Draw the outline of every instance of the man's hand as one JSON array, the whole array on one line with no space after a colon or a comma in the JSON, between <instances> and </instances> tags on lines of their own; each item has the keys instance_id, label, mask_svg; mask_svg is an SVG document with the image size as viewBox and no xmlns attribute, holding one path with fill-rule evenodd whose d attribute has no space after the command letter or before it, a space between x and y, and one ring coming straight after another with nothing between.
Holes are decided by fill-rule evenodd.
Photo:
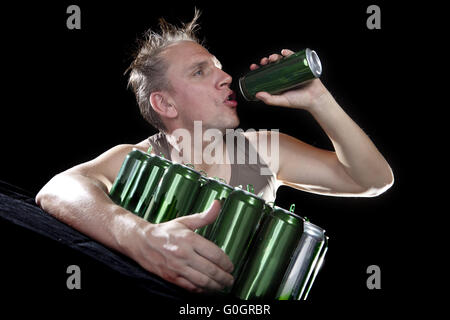
<instances>
[{"instance_id":1,"label":"man's hand","mask_svg":"<svg viewBox=\"0 0 450 320\"><path fill-rule=\"evenodd\" d=\"M324 96L329 95L328 91L319 79L314 79L297 88L293 89L277 95L272 95L266 92L259 92L254 96L269 105L288 107L299 109L304 109L310 111L317 105ZM268 57L265 57L260 60L260 65L266 65L293 54L294 52L287 49L283 49L280 54L273 54ZM251 71L259 68L258 64L252 64L250 67Z\"/></svg>"},{"instance_id":2,"label":"man's hand","mask_svg":"<svg viewBox=\"0 0 450 320\"><path fill-rule=\"evenodd\" d=\"M139 228L135 238L129 238L136 243L127 244L136 248L133 258L146 269L158 275L164 279L191 291L200 292L211 290L219 290L227 286L232 286L233 278L230 273L233 269L233 265L227 255L213 243L194 232L197 229L214 222L220 211L220 202L216 200L208 211L182 217L160 224L150 224L143 220Z\"/></svg>"}]
</instances>

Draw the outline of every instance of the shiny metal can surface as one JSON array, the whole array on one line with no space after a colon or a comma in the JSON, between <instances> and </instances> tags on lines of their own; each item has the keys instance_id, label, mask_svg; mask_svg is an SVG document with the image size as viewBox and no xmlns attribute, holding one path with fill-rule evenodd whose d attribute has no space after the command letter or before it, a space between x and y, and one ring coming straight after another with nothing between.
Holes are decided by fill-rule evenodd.
<instances>
[{"instance_id":1,"label":"shiny metal can surface","mask_svg":"<svg viewBox=\"0 0 450 320\"><path fill-rule=\"evenodd\" d=\"M304 219L297 215L280 207L275 206L272 212L265 215L257 234L254 239L246 262L233 288L233 294L239 298L245 300L272 300L274 299L290 261L292 255L300 240L303 230Z\"/></svg>"},{"instance_id":2,"label":"shiny metal can surface","mask_svg":"<svg viewBox=\"0 0 450 320\"><path fill-rule=\"evenodd\" d=\"M309 292L323 262L328 246L328 238L325 234L325 230L307 221L304 224L304 231L285 274L282 282L277 292L276 299L281 300L306 300Z\"/></svg>"},{"instance_id":3,"label":"shiny metal can surface","mask_svg":"<svg viewBox=\"0 0 450 320\"><path fill-rule=\"evenodd\" d=\"M240 91L244 98L249 101L256 101L255 93L264 91L274 95L298 86L312 79L320 77L322 70L322 66L319 57L315 51L308 48L297 52L287 57L284 57L276 62L267 64L249 72L239 79L239 85Z\"/></svg>"},{"instance_id":4,"label":"shiny metal can surface","mask_svg":"<svg viewBox=\"0 0 450 320\"><path fill-rule=\"evenodd\" d=\"M192 213L199 213L208 210L214 200L219 200L226 199L233 190L233 187L214 178L207 178L205 183L201 186L200 191L197 198L195 203L192 209ZM207 237L212 230L213 224L211 224L196 230L195 232L205 237Z\"/></svg>"},{"instance_id":5,"label":"shiny metal can surface","mask_svg":"<svg viewBox=\"0 0 450 320\"><path fill-rule=\"evenodd\" d=\"M146 220L152 223L162 223L187 214L191 213L190 211L196 199L200 186L200 173L182 164L172 164L167 170L162 179L143 217Z\"/></svg>"},{"instance_id":6,"label":"shiny metal can surface","mask_svg":"<svg viewBox=\"0 0 450 320\"><path fill-rule=\"evenodd\" d=\"M152 155L148 159L143 162L127 194L123 203L124 208L140 216L144 213L148 206L160 181L166 170L172 163L168 160L156 155Z\"/></svg>"},{"instance_id":7,"label":"shiny metal can surface","mask_svg":"<svg viewBox=\"0 0 450 320\"><path fill-rule=\"evenodd\" d=\"M211 232L207 238L212 241L226 253L229 257L234 266L232 274L235 278L238 276L248 250L250 244L255 234L263 214L264 200L249 192L236 187L229 195L225 201L218 217L212 228Z\"/></svg>"},{"instance_id":8,"label":"shiny metal can surface","mask_svg":"<svg viewBox=\"0 0 450 320\"><path fill-rule=\"evenodd\" d=\"M147 161L151 156L151 155L135 148L130 152L129 152L122 163L121 167L117 176L109 193L110 198L118 205L122 205L129 190L143 162Z\"/></svg>"}]
</instances>

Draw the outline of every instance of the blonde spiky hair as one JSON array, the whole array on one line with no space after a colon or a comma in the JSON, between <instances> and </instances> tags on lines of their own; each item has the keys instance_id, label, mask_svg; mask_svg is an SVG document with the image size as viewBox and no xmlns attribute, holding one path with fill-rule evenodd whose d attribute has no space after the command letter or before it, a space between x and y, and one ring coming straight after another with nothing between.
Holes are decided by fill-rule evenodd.
<instances>
[{"instance_id":1,"label":"blonde spiky hair","mask_svg":"<svg viewBox=\"0 0 450 320\"><path fill-rule=\"evenodd\" d=\"M180 41L193 41L202 45L196 35L199 25L197 21L201 14L199 10L195 8L193 19L188 23L182 23L181 27L176 26L167 22L163 17L159 19L160 34L150 29L144 35L144 39L140 41L138 49L130 66L126 72L130 71L128 86L131 86L136 97L141 113L145 120L159 130L164 132L166 128L159 115L153 109L150 102L150 94L155 91L166 90L170 90L170 84L165 75L168 67L167 63L162 56L161 53L170 45Z\"/></svg>"}]
</instances>

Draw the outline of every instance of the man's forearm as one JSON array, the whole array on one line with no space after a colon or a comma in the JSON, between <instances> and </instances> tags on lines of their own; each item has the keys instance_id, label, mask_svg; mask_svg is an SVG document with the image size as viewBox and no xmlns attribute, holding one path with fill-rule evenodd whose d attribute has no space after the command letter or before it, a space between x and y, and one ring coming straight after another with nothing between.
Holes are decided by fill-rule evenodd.
<instances>
[{"instance_id":1,"label":"man's forearm","mask_svg":"<svg viewBox=\"0 0 450 320\"><path fill-rule=\"evenodd\" d=\"M127 236L131 234L141 219L112 202L106 193L107 191L105 186L91 178L75 173L63 173L56 176L46 184L36 197L36 201L42 209L74 228L96 240L124 254L129 255L128 249L124 242Z\"/></svg>"},{"instance_id":2,"label":"man's forearm","mask_svg":"<svg viewBox=\"0 0 450 320\"><path fill-rule=\"evenodd\" d=\"M214 202L210 209L204 212L181 217L161 224L152 224L115 204L108 197L106 187L101 182L78 173L66 173L55 176L40 192L36 198L37 203L46 211L83 233L99 242L128 256L148 271L153 273L168 281L178 285L186 289L198 292L205 290L220 290L234 282L231 273L233 267L231 262L224 252L211 242L192 231L213 222L220 210L220 205L218 201Z\"/></svg>"},{"instance_id":3,"label":"man's forearm","mask_svg":"<svg viewBox=\"0 0 450 320\"><path fill-rule=\"evenodd\" d=\"M321 96L310 110L312 115L324 130L332 142L336 152L337 157L347 173L356 183L368 189L384 189L389 187L393 181L393 176L391 168L372 142L366 134L362 130L344 111L335 100L329 92Z\"/></svg>"}]
</instances>

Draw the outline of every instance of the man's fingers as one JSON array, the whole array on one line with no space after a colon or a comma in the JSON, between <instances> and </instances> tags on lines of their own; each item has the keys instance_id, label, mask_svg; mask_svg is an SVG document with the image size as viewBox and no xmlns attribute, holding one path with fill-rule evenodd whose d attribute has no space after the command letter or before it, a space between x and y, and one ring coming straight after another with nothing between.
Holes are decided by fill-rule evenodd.
<instances>
[{"instance_id":1,"label":"man's fingers","mask_svg":"<svg viewBox=\"0 0 450 320\"><path fill-rule=\"evenodd\" d=\"M196 270L205 275L216 283L223 287L232 285L234 280L231 274L225 271L210 261L206 259L199 255L197 255L189 264L192 268Z\"/></svg>"},{"instance_id":2,"label":"man's fingers","mask_svg":"<svg viewBox=\"0 0 450 320\"><path fill-rule=\"evenodd\" d=\"M294 54L294 51L287 49L283 49L281 52L282 55L286 57L291 55Z\"/></svg>"},{"instance_id":3,"label":"man's fingers","mask_svg":"<svg viewBox=\"0 0 450 320\"><path fill-rule=\"evenodd\" d=\"M292 55L295 52L293 51L288 49L284 49L282 50L281 51L281 55L279 54L272 54L268 57L265 57L260 60L260 65L265 65L269 63L275 62L285 57ZM260 67L256 64L251 64L250 67L251 70L255 70L256 69Z\"/></svg>"},{"instance_id":4,"label":"man's fingers","mask_svg":"<svg viewBox=\"0 0 450 320\"><path fill-rule=\"evenodd\" d=\"M267 65L265 64L269 63L269 59L266 57L262 58L260 61L260 65Z\"/></svg>"},{"instance_id":5,"label":"man's fingers","mask_svg":"<svg viewBox=\"0 0 450 320\"><path fill-rule=\"evenodd\" d=\"M284 97L280 95L272 95L266 92L259 92L255 94L256 98L264 102L265 104L277 106L289 106L288 102L285 97Z\"/></svg>"},{"instance_id":6,"label":"man's fingers","mask_svg":"<svg viewBox=\"0 0 450 320\"><path fill-rule=\"evenodd\" d=\"M193 231L206 225L213 223L219 214L220 213L221 205L219 200L214 200L212 204L209 209L203 212L181 217L174 220L185 225L187 227Z\"/></svg>"},{"instance_id":7,"label":"man's fingers","mask_svg":"<svg viewBox=\"0 0 450 320\"><path fill-rule=\"evenodd\" d=\"M234 267L231 261L227 255L216 245L212 242L204 238L199 235L199 238L195 240L194 247L194 251L206 259L210 261L225 271L231 273Z\"/></svg>"},{"instance_id":8,"label":"man's fingers","mask_svg":"<svg viewBox=\"0 0 450 320\"><path fill-rule=\"evenodd\" d=\"M188 265L184 271L184 272L183 276L189 279L189 281L193 283L193 284L201 289L212 290L220 290L224 288L225 286L216 281L212 278L201 272L189 266Z\"/></svg>"},{"instance_id":9,"label":"man's fingers","mask_svg":"<svg viewBox=\"0 0 450 320\"><path fill-rule=\"evenodd\" d=\"M282 56L278 54L273 54L269 56L269 62L275 62L282 58Z\"/></svg>"},{"instance_id":10,"label":"man's fingers","mask_svg":"<svg viewBox=\"0 0 450 320\"><path fill-rule=\"evenodd\" d=\"M204 290L200 288L194 284L192 282L181 276L179 276L172 282L175 284L189 291L200 293Z\"/></svg>"}]
</instances>

